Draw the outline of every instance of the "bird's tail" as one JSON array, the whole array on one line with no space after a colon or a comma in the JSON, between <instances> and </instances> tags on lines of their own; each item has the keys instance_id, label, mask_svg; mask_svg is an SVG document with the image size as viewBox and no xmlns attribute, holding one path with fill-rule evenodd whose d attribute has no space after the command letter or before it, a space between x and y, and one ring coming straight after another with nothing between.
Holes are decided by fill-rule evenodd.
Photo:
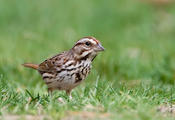
<instances>
[{"instance_id":1,"label":"bird's tail","mask_svg":"<svg viewBox=\"0 0 175 120\"><path fill-rule=\"evenodd\" d=\"M21 64L25 67L26 67L38 70L39 65L30 63L24 63L26 64Z\"/></svg>"}]
</instances>

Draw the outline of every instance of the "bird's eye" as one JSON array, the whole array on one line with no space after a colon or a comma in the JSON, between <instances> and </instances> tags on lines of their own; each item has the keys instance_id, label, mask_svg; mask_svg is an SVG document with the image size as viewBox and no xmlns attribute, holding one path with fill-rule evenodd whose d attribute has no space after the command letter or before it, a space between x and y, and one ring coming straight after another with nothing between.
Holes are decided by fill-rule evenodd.
<instances>
[{"instance_id":1,"label":"bird's eye","mask_svg":"<svg viewBox=\"0 0 175 120\"><path fill-rule=\"evenodd\" d=\"M90 46L92 44L89 42L84 43L87 45L85 46Z\"/></svg>"}]
</instances>

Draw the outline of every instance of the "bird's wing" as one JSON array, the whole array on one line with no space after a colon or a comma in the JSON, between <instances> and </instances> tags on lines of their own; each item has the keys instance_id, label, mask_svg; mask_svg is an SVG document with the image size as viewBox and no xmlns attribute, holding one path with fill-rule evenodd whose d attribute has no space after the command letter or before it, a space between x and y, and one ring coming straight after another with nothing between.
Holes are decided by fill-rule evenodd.
<instances>
[{"instance_id":1,"label":"bird's wing","mask_svg":"<svg viewBox=\"0 0 175 120\"><path fill-rule=\"evenodd\" d=\"M66 58L66 52L64 52L62 53L57 55L51 58L46 60L40 64L39 65L38 69L40 73L41 72L54 72L59 69L61 69L63 65Z\"/></svg>"}]
</instances>

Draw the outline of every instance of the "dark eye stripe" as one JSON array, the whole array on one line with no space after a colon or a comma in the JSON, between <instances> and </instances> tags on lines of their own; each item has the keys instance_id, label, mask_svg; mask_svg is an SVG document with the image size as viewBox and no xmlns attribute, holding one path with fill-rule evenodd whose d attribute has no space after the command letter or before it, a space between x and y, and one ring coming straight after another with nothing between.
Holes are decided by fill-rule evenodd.
<instances>
[{"instance_id":1,"label":"dark eye stripe","mask_svg":"<svg viewBox=\"0 0 175 120\"><path fill-rule=\"evenodd\" d=\"M83 43L77 43L75 46L83 45Z\"/></svg>"}]
</instances>

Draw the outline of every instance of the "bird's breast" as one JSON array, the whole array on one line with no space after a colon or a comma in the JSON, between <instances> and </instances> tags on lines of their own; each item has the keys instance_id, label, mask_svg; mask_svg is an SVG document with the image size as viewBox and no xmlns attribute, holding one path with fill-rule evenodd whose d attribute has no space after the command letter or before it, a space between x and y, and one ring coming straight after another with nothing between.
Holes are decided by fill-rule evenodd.
<instances>
[{"instance_id":1,"label":"bird's breast","mask_svg":"<svg viewBox=\"0 0 175 120\"><path fill-rule=\"evenodd\" d=\"M69 88L73 88L80 84L84 79L85 81L85 79L89 73L91 68L91 62L87 61L82 61L76 64L71 64L73 63L69 62L70 66L66 65L66 67L59 69L58 68L55 74L55 77L54 77L47 73L43 74L44 81L46 82L49 87L54 87L54 88L56 87L63 90Z\"/></svg>"}]
</instances>

